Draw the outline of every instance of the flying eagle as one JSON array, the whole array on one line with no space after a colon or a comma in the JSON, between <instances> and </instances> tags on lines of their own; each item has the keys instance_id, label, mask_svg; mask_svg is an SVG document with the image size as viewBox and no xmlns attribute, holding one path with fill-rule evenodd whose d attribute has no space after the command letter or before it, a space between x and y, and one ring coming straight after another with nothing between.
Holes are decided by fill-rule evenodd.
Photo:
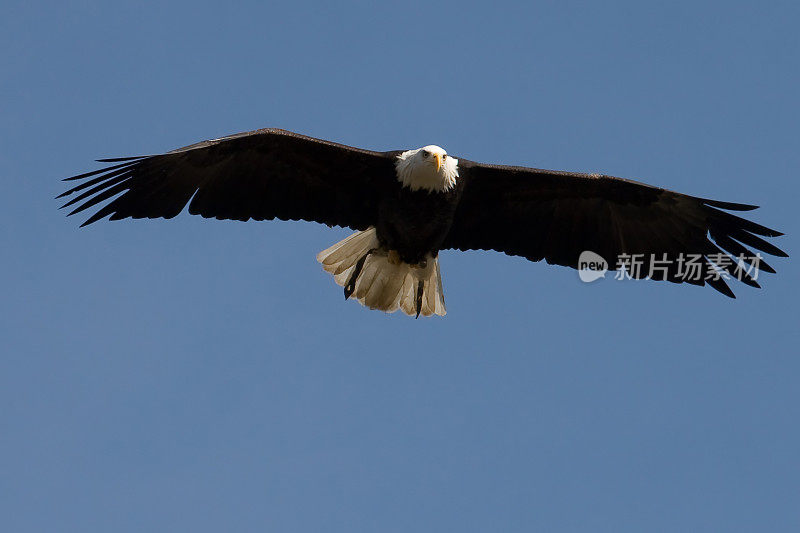
<instances>
[{"instance_id":1,"label":"flying eagle","mask_svg":"<svg viewBox=\"0 0 800 533\"><path fill-rule=\"evenodd\" d=\"M355 233L318 254L317 259L343 289L346 300L351 297L369 308L392 312L399 309L413 317L446 314L438 256L440 249L491 250L578 269L580 252L591 251L606 259L641 256L642 266L632 277L707 285L733 298L723 274L731 274L750 286L759 287L751 267L774 274L775 270L747 247L784 258L787 254L759 236L776 237L781 233L727 212L748 211L758 206L699 198L617 177L475 163L448 155L442 148L432 145L405 151L376 152L347 146L278 129L262 129L202 142L159 155L98 160L115 165L69 178L81 182L58 197L75 196L62 207L77 205L71 215L107 201L83 226L110 215L110 220L130 218L173 218L189 203L188 213L210 218L240 220L303 220L355 229ZM688 277L681 271L683 257L695 255L700 274Z\"/></svg>"}]
</instances>

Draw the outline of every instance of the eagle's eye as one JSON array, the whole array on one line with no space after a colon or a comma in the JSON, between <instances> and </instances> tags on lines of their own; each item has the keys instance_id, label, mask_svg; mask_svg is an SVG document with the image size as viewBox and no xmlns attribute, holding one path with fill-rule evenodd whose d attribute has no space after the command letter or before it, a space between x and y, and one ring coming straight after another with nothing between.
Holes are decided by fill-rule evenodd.
<instances>
[{"instance_id":1,"label":"eagle's eye","mask_svg":"<svg viewBox=\"0 0 800 533\"><path fill-rule=\"evenodd\" d=\"M430 153L430 152L426 150L422 150L422 154L423 158L425 158L429 157Z\"/></svg>"}]
</instances>

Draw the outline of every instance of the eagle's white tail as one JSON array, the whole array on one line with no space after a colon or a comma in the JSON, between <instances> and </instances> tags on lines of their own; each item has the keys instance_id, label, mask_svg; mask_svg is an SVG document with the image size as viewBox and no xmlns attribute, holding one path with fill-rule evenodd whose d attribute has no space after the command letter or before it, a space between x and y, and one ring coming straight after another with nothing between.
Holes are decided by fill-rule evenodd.
<instances>
[{"instance_id":1,"label":"eagle's white tail","mask_svg":"<svg viewBox=\"0 0 800 533\"><path fill-rule=\"evenodd\" d=\"M345 298L352 296L360 303L372 309L377 309L391 313L399 309L411 316L446 315L438 258L429 257L422 265L410 265L400 261L381 246L377 238L375 228L359 231L318 254L317 259L326 271L333 274L335 282L345 288Z\"/></svg>"}]
</instances>

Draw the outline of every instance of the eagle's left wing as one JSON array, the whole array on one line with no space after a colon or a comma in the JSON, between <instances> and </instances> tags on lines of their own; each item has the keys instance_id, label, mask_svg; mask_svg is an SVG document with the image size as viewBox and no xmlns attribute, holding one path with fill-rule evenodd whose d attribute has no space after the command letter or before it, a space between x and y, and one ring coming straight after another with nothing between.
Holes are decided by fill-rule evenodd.
<instances>
[{"instance_id":1,"label":"eagle's left wing","mask_svg":"<svg viewBox=\"0 0 800 533\"><path fill-rule=\"evenodd\" d=\"M527 168L480 164L460 159L459 168L462 192L452 228L442 248L494 250L536 261L544 259L549 263L577 268L581 251L592 251L603 257L614 270L620 257L638 269L627 268L633 276L703 285L707 283L724 294L735 297L722 276L714 275L721 267L751 286L759 286L745 268L739 268L738 257L743 255L750 266L757 262L759 270L775 272L771 266L758 258L747 246L778 257L788 254L758 236L775 237L781 233L727 212L753 210L756 206L697 198L629 180L602 175L570 173ZM699 264L692 276L687 276L687 260Z\"/></svg>"}]
</instances>

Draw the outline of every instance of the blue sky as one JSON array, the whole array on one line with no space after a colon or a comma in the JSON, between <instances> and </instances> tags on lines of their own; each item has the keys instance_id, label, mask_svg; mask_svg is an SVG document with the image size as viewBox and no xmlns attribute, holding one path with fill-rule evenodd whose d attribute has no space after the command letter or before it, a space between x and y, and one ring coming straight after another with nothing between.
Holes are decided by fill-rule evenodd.
<instances>
[{"instance_id":1,"label":"blue sky","mask_svg":"<svg viewBox=\"0 0 800 533\"><path fill-rule=\"evenodd\" d=\"M0 310L0 529L17 533L47 531L797 531L800 526L799 274L796 260L773 260L778 276L763 276L763 291L737 286L737 301L698 287L611 281L583 285L574 271L490 253L441 253L448 316L418 321L369 311L348 301L315 261L315 254L349 232L306 223L248 223L209 221L185 215L170 221L103 222L84 229L57 209L60 178L95 168L93 158L151 153L258 127L278 127L384 151L435 143L469 160L607 173L706 197L763 205L751 218L788 234L775 242L795 256L798 243L799 9L794 2L659 2L413 3L378 7L374 3L8 2L0 19L0 170L4 191L0 197L3 294Z\"/></svg>"}]
</instances>

